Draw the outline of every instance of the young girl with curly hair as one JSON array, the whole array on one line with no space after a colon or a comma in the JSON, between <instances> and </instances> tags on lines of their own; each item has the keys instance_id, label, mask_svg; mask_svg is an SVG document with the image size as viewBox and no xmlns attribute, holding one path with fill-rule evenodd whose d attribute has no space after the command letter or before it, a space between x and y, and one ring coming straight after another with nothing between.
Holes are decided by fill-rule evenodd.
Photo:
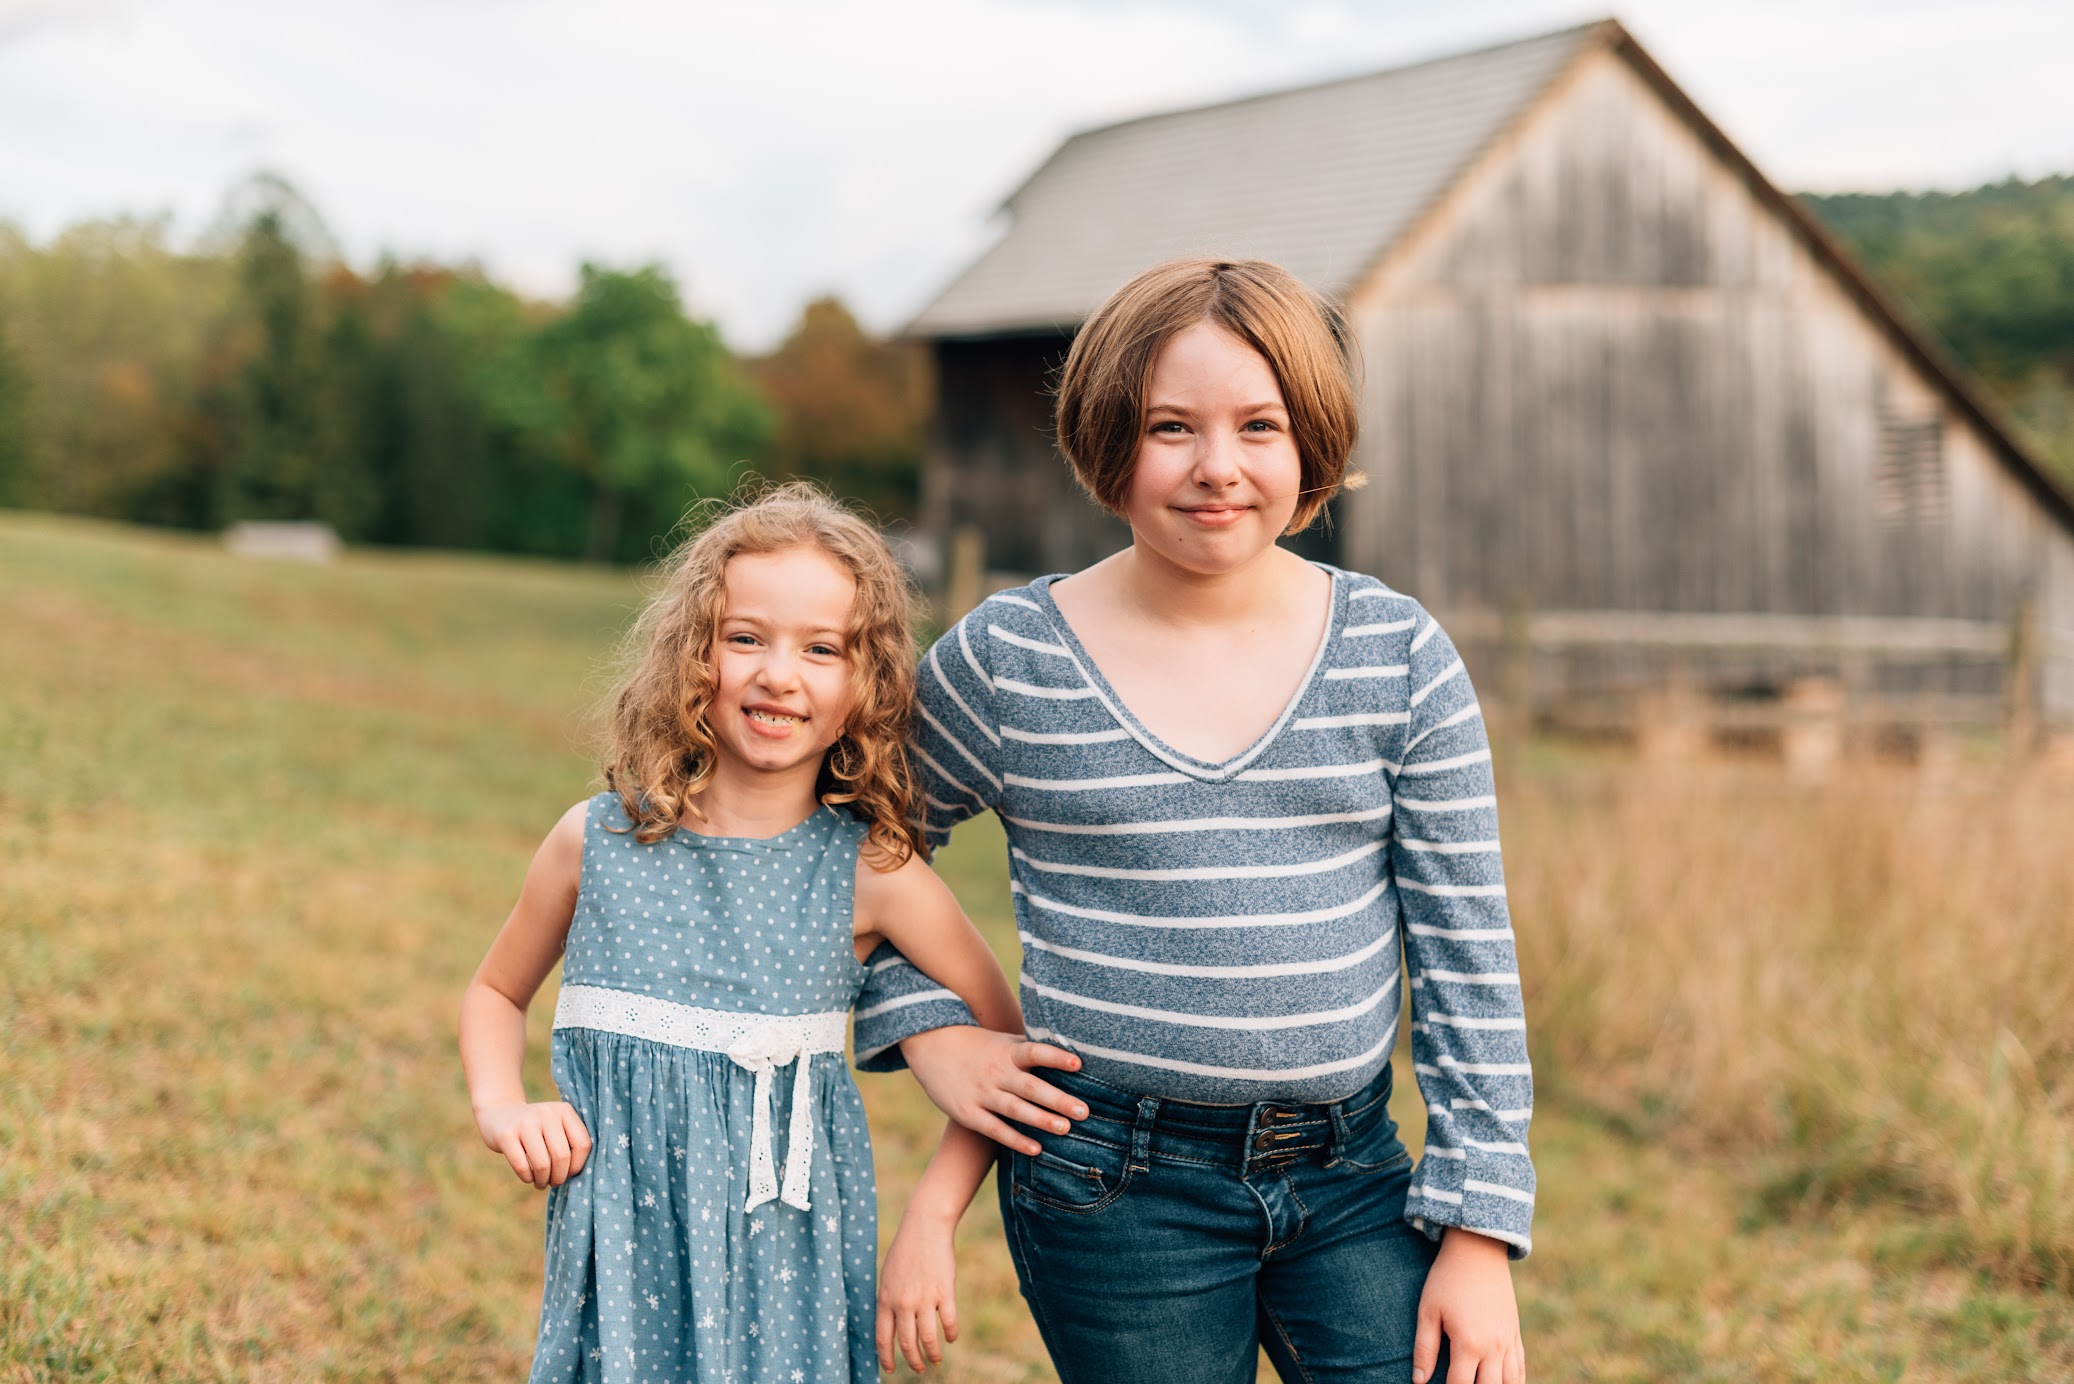
<instances>
[{"instance_id":1,"label":"young girl with curly hair","mask_svg":"<svg viewBox=\"0 0 2074 1384\"><path fill-rule=\"evenodd\" d=\"M1015 999L989 950L924 861L906 752L915 671L907 582L878 533L809 487L794 484L722 515L676 553L630 636L633 667L617 696L601 793L568 809L538 849L516 904L463 996L459 1042L478 1131L521 1180L549 1192L546 1277L533 1381L838 1381L870 1378L875 1362L875 1193L865 1117L843 1055L846 1023L873 948L886 941L993 1027L1021 1031ZM952 1129L925 1174L915 1200L962 1212L994 1156L980 1136ZM557 1100L530 1101L521 1082L526 1006L558 959L564 964L551 1050ZM948 1255L904 1254L906 1293L948 1310Z\"/></svg>"}]
</instances>

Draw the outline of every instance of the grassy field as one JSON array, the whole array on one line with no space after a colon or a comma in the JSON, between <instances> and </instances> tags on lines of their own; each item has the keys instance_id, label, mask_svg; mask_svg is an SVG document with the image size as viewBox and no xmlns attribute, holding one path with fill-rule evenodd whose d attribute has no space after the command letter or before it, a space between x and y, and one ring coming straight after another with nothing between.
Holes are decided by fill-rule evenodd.
<instances>
[{"instance_id":1,"label":"grassy field","mask_svg":"<svg viewBox=\"0 0 2074 1384\"><path fill-rule=\"evenodd\" d=\"M538 1303L540 1202L475 1140L452 1044L454 1005L544 829L591 785L581 719L602 688L602 657L639 596L629 577L542 564L359 554L324 570L236 562L201 540L0 512L0 1380L507 1380L523 1376ZM1710 764L1648 774L1613 754L1530 743L1511 747L1500 788L1543 1103L1533 1134L1543 1189L1535 1257L1517 1272L1535 1380L2067 1380L2074 1367L2074 789L1962 765L1931 781L1893 770L1792 790L1768 764ZM958 1382L1048 1379L986 1193L966 1225L961 1284L966 1333L947 1375ZM927 1106L906 1078L867 1078L888 1225L935 1132ZM1013 949L997 835L975 823L941 863L1004 954ZM530 1079L544 1090L545 1004Z\"/></svg>"}]
</instances>

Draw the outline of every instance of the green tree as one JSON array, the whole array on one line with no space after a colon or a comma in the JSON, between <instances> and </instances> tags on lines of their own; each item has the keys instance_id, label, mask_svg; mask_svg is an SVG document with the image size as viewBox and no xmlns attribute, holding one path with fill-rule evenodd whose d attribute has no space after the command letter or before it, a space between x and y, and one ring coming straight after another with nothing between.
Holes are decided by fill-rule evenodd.
<instances>
[{"instance_id":1,"label":"green tree","mask_svg":"<svg viewBox=\"0 0 2074 1384\"><path fill-rule=\"evenodd\" d=\"M1805 198L1844 238L1871 269L1909 301L1971 367L1992 382L2007 383L2023 379L2042 365L2074 376L2074 177L2052 177L2029 183L2013 179L1964 192L1860 194Z\"/></svg>"},{"instance_id":2,"label":"green tree","mask_svg":"<svg viewBox=\"0 0 2074 1384\"><path fill-rule=\"evenodd\" d=\"M221 260L173 252L167 245L165 220L122 219L75 224L41 248L11 230L0 229L0 311L7 315L16 362L35 401L29 457L20 463L14 495L19 504L133 518L142 497L163 488L181 461L179 420L187 412L211 324L220 314L228 278Z\"/></svg>"},{"instance_id":3,"label":"green tree","mask_svg":"<svg viewBox=\"0 0 2074 1384\"><path fill-rule=\"evenodd\" d=\"M2074 288L2074 176L2026 182L2013 179L1958 193L1907 193L1810 196L1802 199L1830 225L1868 267L2007 405L2033 445L2074 487Z\"/></svg>"},{"instance_id":4,"label":"green tree","mask_svg":"<svg viewBox=\"0 0 2074 1384\"><path fill-rule=\"evenodd\" d=\"M325 280L323 296L327 320L321 352L324 451L329 464L366 478L374 496L364 535L371 542L456 548L484 546L484 506L490 483L487 473L488 427L472 389L459 345L442 322L438 305L458 277L447 269L384 262L371 281L339 270Z\"/></svg>"},{"instance_id":5,"label":"green tree","mask_svg":"<svg viewBox=\"0 0 2074 1384\"><path fill-rule=\"evenodd\" d=\"M0 310L0 505L27 505L33 501L36 481L36 440L29 394L30 382L11 337L6 313Z\"/></svg>"},{"instance_id":6,"label":"green tree","mask_svg":"<svg viewBox=\"0 0 2074 1384\"><path fill-rule=\"evenodd\" d=\"M497 550L553 556L580 556L584 550L591 493L587 480L568 464L560 446L564 413L549 392L538 337L555 315L554 308L530 302L477 274L455 277L433 305L434 319L455 355L468 396L484 427L483 544Z\"/></svg>"},{"instance_id":7,"label":"green tree","mask_svg":"<svg viewBox=\"0 0 2074 1384\"><path fill-rule=\"evenodd\" d=\"M327 376L319 298L301 250L289 235L283 213L269 208L256 214L238 251L236 304L224 328L226 343L239 362L220 405L225 428L217 507L219 518L322 518L350 537L362 537L381 504L376 481L359 462L365 459L328 429Z\"/></svg>"},{"instance_id":8,"label":"green tree","mask_svg":"<svg viewBox=\"0 0 2074 1384\"><path fill-rule=\"evenodd\" d=\"M922 350L910 343L884 341L868 334L839 300L828 296L809 303L791 332L772 354L751 364L751 376L769 397L779 420L771 449L771 467L776 475L808 477L886 517L911 518L918 508L926 426L932 402L931 376Z\"/></svg>"},{"instance_id":9,"label":"green tree","mask_svg":"<svg viewBox=\"0 0 2074 1384\"><path fill-rule=\"evenodd\" d=\"M583 556L595 561L644 558L656 535L668 530L691 498L727 490L736 464L761 448L770 428L768 410L740 377L729 353L711 326L685 317L674 283L658 265L623 273L585 264L579 293L571 309L547 324L537 338L542 380L557 410L556 450L585 485L589 502Z\"/></svg>"}]
</instances>

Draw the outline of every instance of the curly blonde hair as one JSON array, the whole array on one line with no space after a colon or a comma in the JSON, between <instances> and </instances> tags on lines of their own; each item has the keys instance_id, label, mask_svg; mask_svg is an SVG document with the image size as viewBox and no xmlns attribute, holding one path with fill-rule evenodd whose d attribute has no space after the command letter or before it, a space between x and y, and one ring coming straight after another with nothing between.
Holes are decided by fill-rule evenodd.
<instances>
[{"instance_id":1,"label":"curly blonde hair","mask_svg":"<svg viewBox=\"0 0 2074 1384\"><path fill-rule=\"evenodd\" d=\"M850 574L856 583L848 641L854 703L843 735L826 755L815 787L819 802L846 805L868 825L865 853L875 867L887 871L926 851L919 827L918 794L906 753L918 655L912 628L913 595L906 575L878 530L808 482L796 481L764 491L726 509L678 547L664 564L658 584L627 635L623 652L629 671L613 696L602 766L604 781L620 798L638 841L649 845L673 834L686 810L703 818L695 801L712 779L716 743L707 716L717 685L713 645L725 602L725 571L732 557L809 547L824 553Z\"/></svg>"}]
</instances>

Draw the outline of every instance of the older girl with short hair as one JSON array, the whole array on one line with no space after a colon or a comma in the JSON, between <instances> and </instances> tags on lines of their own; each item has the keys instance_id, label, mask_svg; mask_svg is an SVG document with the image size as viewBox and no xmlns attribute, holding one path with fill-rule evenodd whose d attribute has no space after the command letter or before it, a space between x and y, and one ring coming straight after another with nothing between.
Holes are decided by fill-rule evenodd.
<instances>
[{"instance_id":1,"label":"older girl with short hair","mask_svg":"<svg viewBox=\"0 0 2074 1384\"><path fill-rule=\"evenodd\" d=\"M1116 292L1078 333L1057 388L1058 444L1090 495L1131 525L1131 546L1086 570L993 595L940 639L922 663L915 745L934 843L962 819L992 809L1006 829L1029 1044L963 1027L960 1007L885 954L859 1003L858 1052L884 1066L906 1060L947 1113L1009 1146L998 1189L1023 1291L1063 1381L1250 1381L1261 1345L1285 1379L1519 1384L1526 1372L1507 1259L1527 1254L1535 1179L1526 1144L1531 1084L1484 725L1451 641L1417 601L1371 577L1301 560L1276 541L1306 528L1344 483L1357 428L1354 353L1338 313L1283 270L1263 262L1193 259L1153 267ZM1392 1052L1408 983L1415 1073L1429 1113L1426 1151L1415 1167L1388 1112ZM901 1258L948 1239L916 1218L888 1265L885 1294L899 1293Z\"/></svg>"}]
</instances>

